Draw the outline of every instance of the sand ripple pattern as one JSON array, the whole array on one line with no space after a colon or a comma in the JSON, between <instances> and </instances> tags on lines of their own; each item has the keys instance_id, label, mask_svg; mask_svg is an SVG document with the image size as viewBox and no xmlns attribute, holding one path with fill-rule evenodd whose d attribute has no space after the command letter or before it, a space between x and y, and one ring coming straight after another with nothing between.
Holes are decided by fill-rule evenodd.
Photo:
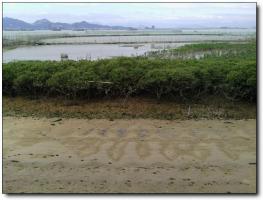
<instances>
[{"instance_id":1,"label":"sand ripple pattern","mask_svg":"<svg viewBox=\"0 0 263 200\"><path fill-rule=\"evenodd\" d=\"M236 160L243 152L255 152L255 125L249 121L216 121L214 120L207 123L207 121L159 121L155 124L155 120L120 120L116 121L100 120L64 120L51 126L49 120L38 124L37 120L35 124L20 127L16 145L30 146L45 142L52 141L75 154L82 157L86 157L98 154L105 154L109 159L117 161L128 156L132 152L136 158L144 160L153 156L160 156L162 159L171 160L187 156L192 158L206 160L214 151L219 151L229 159ZM13 132L11 127L6 131L6 135Z\"/></svg>"},{"instance_id":2,"label":"sand ripple pattern","mask_svg":"<svg viewBox=\"0 0 263 200\"><path fill-rule=\"evenodd\" d=\"M4 117L3 126L3 193L10 193L151 193L172 193L177 192L182 193L234 193L254 193L256 189L256 120L196 120L178 121L152 120L116 120L112 121L106 120L64 119L43 119Z\"/></svg>"}]
</instances>

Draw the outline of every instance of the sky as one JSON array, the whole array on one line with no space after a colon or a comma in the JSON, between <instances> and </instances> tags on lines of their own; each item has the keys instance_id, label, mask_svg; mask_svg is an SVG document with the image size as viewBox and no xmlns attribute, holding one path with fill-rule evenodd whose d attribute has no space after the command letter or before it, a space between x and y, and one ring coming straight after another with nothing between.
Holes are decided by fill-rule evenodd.
<instances>
[{"instance_id":1,"label":"sky","mask_svg":"<svg viewBox=\"0 0 263 200\"><path fill-rule=\"evenodd\" d=\"M59 22L72 23L82 21L86 21L92 23L96 23L106 25L115 25L137 27L142 27L155 25L156 28L179 28L184 27L188 28L205 27L220 27L224 26L231 27L244 27L248 28L256 26L256 3L3 3L3 16L19 19L31 23L37 20L45 18L53 22Z\"/></svg>"}]
</instances>

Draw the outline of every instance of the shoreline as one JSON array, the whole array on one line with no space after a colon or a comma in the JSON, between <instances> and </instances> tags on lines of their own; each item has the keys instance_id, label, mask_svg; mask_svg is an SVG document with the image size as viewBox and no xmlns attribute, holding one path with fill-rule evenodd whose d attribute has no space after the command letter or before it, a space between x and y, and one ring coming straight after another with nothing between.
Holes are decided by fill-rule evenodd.
<instances>
[{"instance_id":1,"label":"shoreline","mask_svg":"<svg viewBox=\"0 0 263 200\"><path fill-rule=\"evenodd\" d=\"M103 119L108 119L112 120L117 119L158 119L165 120L212 119L256 119L256 112L257 106L255 103L233 102L214 97L207 97L206 101L200 102L185 103L177 101L169 101L165 100L161 101L157 101L151 98L144 98L132 97L125 100L122 98L109 99L73 100L66 100L62 98L47 98L31 99L23 97L9 97L3 96L3 116L24 116L45 117L50 118L54 117L69 118Z\"/></svg>"}]
</instances>

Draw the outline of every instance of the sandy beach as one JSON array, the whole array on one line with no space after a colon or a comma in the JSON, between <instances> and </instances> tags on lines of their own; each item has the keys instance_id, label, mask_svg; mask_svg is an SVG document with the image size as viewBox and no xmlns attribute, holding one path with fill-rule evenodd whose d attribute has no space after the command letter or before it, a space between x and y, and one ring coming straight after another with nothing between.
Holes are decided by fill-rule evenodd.
<instances>
[{"instance_id":1,"label":"sandy beach","mask_svg":"<svg viewBox=\"0 0 263 200\"><path fill-rule=\"evenodd\" d=\"M172 120L159 120L137 119L133 120L75 119L52 118L12 117L3 117L3 193L10 193L256 193L256 120Z\"/></svg>"}]
</instances>

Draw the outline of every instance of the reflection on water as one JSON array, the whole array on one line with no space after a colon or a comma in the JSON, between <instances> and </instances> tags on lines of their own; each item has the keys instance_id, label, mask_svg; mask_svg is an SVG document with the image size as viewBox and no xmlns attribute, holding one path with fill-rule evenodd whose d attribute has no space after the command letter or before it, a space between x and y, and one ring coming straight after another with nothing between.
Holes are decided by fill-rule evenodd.
<instances>
[{"instance_id":1,"label":"reflection on water","mask_svg":"<svg viewBox=\"0 0 263 200\"><path fill-rule=\"evenodd\" d=\"M16 60L60 60L61 53L69 55L69 59L76 60L85 59L89 60L93 60L105 58L109 58L119 56L131 56L144 55L148 51L156 51L160 49L166 49L179 47L184 45L186 43L171 43L167 44L122 44L124 45L116 44L100 44L78 45L52 45L38 46L22 47L15 49L3 52L3 61L8 62Z\"/></svg>"}]
</instances>

